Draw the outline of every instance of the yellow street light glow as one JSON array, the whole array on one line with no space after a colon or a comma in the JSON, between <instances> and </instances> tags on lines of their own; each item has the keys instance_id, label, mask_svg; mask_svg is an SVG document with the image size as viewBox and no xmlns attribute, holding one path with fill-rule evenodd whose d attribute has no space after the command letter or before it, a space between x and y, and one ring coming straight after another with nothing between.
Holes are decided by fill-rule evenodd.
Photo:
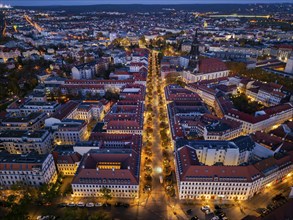
<instances>
[{"instance_id":1,"label":"yellow street light glow","mask_svg":"<svg viewBox=\"0 0 293 220\"><path fill-rule=\"evenodd\" d=\"M163 171L161 167L156 167L155 170L157 173L162 173L162 171Z\"/></svg>"}]
</instances>

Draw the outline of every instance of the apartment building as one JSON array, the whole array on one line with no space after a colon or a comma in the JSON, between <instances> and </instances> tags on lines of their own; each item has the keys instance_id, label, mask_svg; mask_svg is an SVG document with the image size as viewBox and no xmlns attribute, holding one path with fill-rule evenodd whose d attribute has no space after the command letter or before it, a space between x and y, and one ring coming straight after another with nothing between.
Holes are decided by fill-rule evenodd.
<instances>
[{"instance_id":1,"label":"apartment building","mask_svg":"<svg viewBox=\"0 0 293 220\"><path fill-rule=\"evenodd\" d=\"M46 113L38 112L33 112L29 114L28 115L12 117L5 117L5 118L0 124L0 130L39 130L43 128L46 117L47 119L47 115Z\"/></svg>"},{"instance_id":2,"label":"apartment building","mask_svg":"<svg viewBox=\"0 0 293 220\"><path fill-rule=\"evenodd\" d=\"M11 154L4 152L0 152L0 184L4 186L10 186L17 183L21 183L25 185L35 186L39 186L53 182L57 179L57 174L52 154L45 154L41 155L33 152L26 154Z\"/></svg>"},{"instance_id":3,"label":"apartment building","mask_svg":"<svg viewBox=\"0 0 293 220\"><path fill-rule=\"evenodd\" d=\"M103 194L102 189L109 189L112 197L125 198L137 198L139 193L139 181L140 157L139 153L131 149L101 149L97 150L91 150L86 154L83 157L76 174L72 182L73 195L76 197L102 197Z\"/></svg>"},{"instance_id":4,"label":"apartment building","mask_svg":"<svg viewBox=\"0 0 293 220\"><path fill-rule=\"evenodd\" d=\"M176 176L178 185L179 199L194 199L203 200L207 199L220 200L246 200L261 192L272 184L283 179L292 172L293 168L292 162L293 160L292 154L284 156L278 159L274 158L270 158L270 163L266 160L261 161L256 164L240 166L209 166L200 164L195 152L195 150L187 147L183 147L178 149L175 154L176 160L175 158Z\"/></svg>"},{"instance_id":5,"label":"apartment building","mask_svg":"<svg viewBox=\"0 0 293 220\"><path fill-rule=\"evenodd\" d=\"M110 133L135 134L142 134L143 126L143 120L144 116L143 114L144 110L144 106L142 101L133 100L122 100L113 105L109 113L105 116L104 120L103 120L105 124L104 129L108 132L106 133Z\"/></svg>"},{"instance_id":6,"label":"apartment building","mask_svg":"<svg viewBox=\"0 0 293 220\"><path fill-rule=\"evenodd\" d=\"M186 148L197 158L198 162L207 165L211 166L217 164L222 164L226 166L235 166L249 161L252 152L254 148L255 144L249 136L243 136L236 139L229 141L208 141L194 140L180 139L176 141L176 147L178 150L182 148ZM246 144L241 144L240 141L241 141Z\"/></svg>"},{"instance_id":7,"label":"apartment building","mask_svg":"<svg viewBox=\"0 0 293 220\"><path fill-rule=\"evenodd\" d=\"M13 154L25 154L34 151L38 152L40 154L45 154L50 152L52 148L52 136L50 132L46 130L36 130L32 131L26 130L3 130L1 131L0 132L0 147Z\"/></svg>"},{"instance_id":8,"label":"apartment building","mask_svg":"<svg viewBox=\"0 0 293 220\"><path fill-rule=\"evenodd\" d=\"M265 131L272 130L274 127L279 125L288 120L292 119L293 115L293 107L291 103L285 103L287 104L283 104L267 108L261 111L256 112L255 115L251 115L243 112L241 112L235 109L230 109L225 116L225 118L234 120L242 123L243 124L242 129L243 127L243 134L249 134L254 132L263 130Z\"/></svg>"},{"instance_id":9,"label":"apartment building","mask_svg":"<svg viewBox=\"0 0 293 220\"><path fill-rule=\"evenodd\" d=\"M54 143L58 145L72 145L79 141L84 141L87 135L87 125L85 121L81 120L65 119L66 120L62 120L59 124L59 122L52 124L51 128L53 133Z\"/></svg>"},{"instance_id":10,"label":"apartment building","mask_svg":"<svg viewBox=\"0 0 293 220\"><path fill-rule=\"evenodd\" d=\"M66 176L74 176L76 172L79 165L80 161L82 157L79 153L75 152L74 151L72 146L56 146L52 153L58 172L61 173Z\"/></svg>"}]
</instances>

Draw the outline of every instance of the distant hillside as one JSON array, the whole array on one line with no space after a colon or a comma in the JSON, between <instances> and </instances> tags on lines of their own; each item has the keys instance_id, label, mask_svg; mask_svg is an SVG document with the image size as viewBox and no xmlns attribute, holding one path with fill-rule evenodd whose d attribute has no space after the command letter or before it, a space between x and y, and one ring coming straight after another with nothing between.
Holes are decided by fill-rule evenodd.
<instances>
[{"instance_id":1,"label":"distant hillside","mask_svg":"<svg viewBox=\"0 0 293 220\"><path fill-rule=\"evenodd\" d=\"M28 9L49 10L64 10L70 13L75 13L95 11L106 11L129 12L143 12L160 11L165 8L170 8L178 10L192 11L205 12L213 11L217 11L221 13L253 13L266 13L272 12L279 11L281 5L285 10L288 5L293 5L288 3L289 4L283 3L285 4L258 4L256 8L256 4L194 4L172 5L142 5L138 4L126 5L93 5L71 6L39 6L31 7L33 6L21 7L16 8ZM254 8L253 12L247 8Z\"/></svg>"}]
</instances>

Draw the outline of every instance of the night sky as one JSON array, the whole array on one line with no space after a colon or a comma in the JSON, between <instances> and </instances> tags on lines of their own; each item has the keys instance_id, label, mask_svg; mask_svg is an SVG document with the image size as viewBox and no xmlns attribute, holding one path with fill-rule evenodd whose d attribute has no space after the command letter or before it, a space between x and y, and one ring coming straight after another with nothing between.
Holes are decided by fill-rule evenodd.
<instances>
[{"instance_id":1,"label":"night sky","mask_svg":"<svg viewBox=\"0 0 293 220\"><path fill-rule=\"evenodd\" d=\"M81 5L104 4L194 4L198 3L205 4L211 3L209 4L217 3L221 4L222 3L241 4L250 3L283 3L281 2L292 3L293 1L293 0L0 0L0 3L4 3L9 4L15 6L32 6L55 5Z\"/></svg>"}]
</instances>

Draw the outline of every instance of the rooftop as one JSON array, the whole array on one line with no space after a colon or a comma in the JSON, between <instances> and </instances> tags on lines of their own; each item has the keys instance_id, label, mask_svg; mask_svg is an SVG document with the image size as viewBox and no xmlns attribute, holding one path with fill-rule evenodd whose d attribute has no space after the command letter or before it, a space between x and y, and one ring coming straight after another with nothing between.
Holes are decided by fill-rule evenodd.
<instances>
[{"instance_id":1,"label":"rooftop","mask_svg":"<svg viewBox=\"0 0 293 220\"><path fill-rule=\"evenodd\" d=\"M0 170L17 170L21 169L26 170L33 167L30 166L41 164L40 165L47 159L48 155L49 154L43 154L41 155L34 152L33 152L26 154L10 154L6 152L0 152ZM5 166L8 164L25 164L28 166L13 166L15 165L9 166Z\"/></svg>"},{"instance_id":2,"label":"rooftop","mask_svg":"<svg viewBox=\"0 0 293 220\"><path fill-rule=\"evenodd\" d=\"M47 114L40 112L33 112L25 116L19 117L7 117L1 122L6 123L27 123L32 121L36 119L40 116L42 115L44 116Z\"/></svg>"},{"instance_id":3,"label":"rooftop","mask_svg":"<svg viewBox=\"0 0 293 220\"><path fill-rule=\"evenodd\" d=\"M96 184L131 185L137 185L139 182L139 155L136 151L129 149L99 149L95 150L91 150L86 154L83 157L76 174L73 180L72 184L91 184L96 183ZM102 168L101 168L100 164L103 164Z\"/></svg>"},{"instance_id":4,"label":"rooftop","mask_svg":"<svg viewBox=\"0 0 293 220\"><path fill-rule=\"evenodd\" d=\"M42 138L44 135L49 133L48 131L44 130L33 131L21 130L2 130L4 131L0 131L0 138L4 138L2 139L9 138Z\"/></svg>"}]
</instances>

